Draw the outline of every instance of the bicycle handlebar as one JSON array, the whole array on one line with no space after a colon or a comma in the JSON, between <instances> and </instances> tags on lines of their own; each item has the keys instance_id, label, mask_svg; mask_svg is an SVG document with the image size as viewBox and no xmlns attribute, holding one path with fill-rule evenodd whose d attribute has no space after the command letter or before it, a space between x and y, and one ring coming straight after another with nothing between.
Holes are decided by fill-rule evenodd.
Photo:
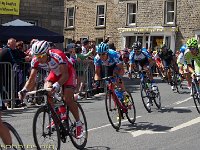
<instances>
[{"instance_id":1,"label":"bicycle handlebar","mask_svg":"<svg viewBox=\"0 0 200 150\"><path fill-rule=\"evenodd\" d=\"M47 88L45 89L40 89L35 91L31 91L26 93L27 97L29 95L32 95L38 93L44 92L48 92L52 90L52 88Z\"/></svg>"}]
</instances>

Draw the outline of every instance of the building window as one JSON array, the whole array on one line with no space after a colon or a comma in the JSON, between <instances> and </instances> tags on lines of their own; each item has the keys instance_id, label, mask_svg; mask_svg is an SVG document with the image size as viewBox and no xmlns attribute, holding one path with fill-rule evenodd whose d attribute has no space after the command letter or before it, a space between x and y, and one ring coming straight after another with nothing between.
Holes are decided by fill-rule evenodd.
<instances>
[{"instance_id":1,"label":"building window","mask_svg":"<svg viewBox=\"0 0 200 150\"><path fill-rule=\"evenodd\" d=\"M127 25L135 25L136 23L136 17L137 5L134 3L128 3L127 6Z\"/></svg>"},{"instance_id":2,"label":"building window","mask_svg":"<svg viewBox=\"0 0 200 150\"><path fill-rule=\"evenodd\" d=\"M38 24L38 21L30 20L25 21L32 24L35 26L39 25Z\"/></svg>"},{"instance_id":3,"label":"building window","mask_svg":"<svg viewBox=\"0 0 200 150\"><path fill-rule=\"evenodd\" d=\"M96 38L95 43L97 44L95 45L99 45L102 41L103 43L103 38Z\"/></svg>"},{"instance_id":4,"label":"building window","mask_svg":"<svg viewBox=\"0 0 200 150\"><path fill-rule=\"evenodd\" d=\"M165 24L175 24L175 4L174 0L169 0L165 1Z\"/></svg>"},{"instance_id":5,"label":"building window","mask_svg":"<svg viewBox=\"0 0 200 150\"><path fill-rule=\"evenodd\" d=\"M98 26L102 27L103 26L104 28L105 24L105 14L106 10L104 9L106 9L105 5L97 5L97 11L96 22L96 26Z\"/></svg>"},{"instance_id":6,"label":"building window","mask_svg":"<svg viewBox=\"0 0 200 150\"><path fill-rule=\"evenodd\" d=\"M67 8L66 22L66 27L69 28L73 28L74 26L75 12L75 8L73 7L69 7L71 8Z\"/></svg>"}]
</instances>

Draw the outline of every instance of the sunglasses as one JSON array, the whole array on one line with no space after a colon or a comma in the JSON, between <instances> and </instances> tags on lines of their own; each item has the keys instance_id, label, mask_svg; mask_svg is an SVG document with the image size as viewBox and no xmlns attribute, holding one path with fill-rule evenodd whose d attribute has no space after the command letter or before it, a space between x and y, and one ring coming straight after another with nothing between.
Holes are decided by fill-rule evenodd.
<instances>
[{"instance_id":1,"label":"sunglasses","mask_svg":"<svg viewBox=\"0 0 200 150\"><path fill-rule=\"evenodd\" d=\"M35 55L36 58L42 58L47 54L45 53L43 54Z\"/></svg>"},{"instance_id":2,"label":"sunglasses","mask_svg":"<svg viewBox=\"0 0 200 150\"><path fill-rule=\"evenodd\" d=\"M134 50L134 52L140 52L142 50Z\"/></svg>"},{"instance_id":3,"label":"sunglasses","mask_svg":"<svg viewBox=\"0 0 200 150\"><path fill-rule=\"evenodd\" d=\"M189 48L189 50L194 51L192 50L197 50L199 48Z\"/></svg>"},{"instance_id":4,"label":"sunglasses","mask_svg":"<svg viewBox=\"0 0 200 150\"><path fill-rule=\"evenodd\" d=\"M102 54L97 54L100 56L106 55L106 53L100 53Z\"/></svg>"}]
</instances>

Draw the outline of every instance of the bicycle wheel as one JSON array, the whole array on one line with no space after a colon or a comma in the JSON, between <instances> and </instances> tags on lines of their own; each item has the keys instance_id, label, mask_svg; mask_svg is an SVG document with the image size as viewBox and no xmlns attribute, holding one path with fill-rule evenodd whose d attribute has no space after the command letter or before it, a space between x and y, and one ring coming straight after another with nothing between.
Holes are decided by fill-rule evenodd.
<instances>
[{"instance_id":1,"label":"bicycle wheel","mask_svg":"<svg viewBox=\"0 0 200 150\"><path fill-rule=\"evenodd\" d=\"M38 109L35 114L33 120L33 134L34 142L37 148L37 150L41 150L47 147L48 145L48 149L50 149L52 148L56 150L60 150L60 133L59 128L56 123L54 127L54 128L50 126L51 127L47 127L52 124L52 118L50 117L50 113L47 107L48 106L44 106L39 108Z\"/></svg>"},{"instance_id":2,"label":"bicycle wheel","mask_svg":"<svg viewBox=\"0 0 200 150\"><path fill-rule=\"evenodd\" d=\"M173 71L173 75L172 73L173 79L172 77L173 83L174 87L175 86L177 93L180 93L178 87L178 81L177 76L178 78L176 71L175 73L174 69L172 69Z\"/></svg>"},{"instance_id":3,"label":"bicycle wheel","mask_svg":"<svg viewBox=\"0 0 200 150\"><path fill-rule=\"evenodd\" d=\"M128 97L125 97L125 107L126 105L128 112L127 110L126 116L128 120L131 124L134 124L136 120L136 112L135 105L133 99L133 98L130 92L126 91L128 93Z\"/></svg>"},{"instance_id":4,"label":"bicycle wheel","mask_svg":"<svg viewBox=\"0 0 200 150\"><path fill-rule=\"evenodd\" d=\"M153 91L154 95L154 102L158 109L162 108L161 107L161 98L160 93L158 88L157 87L157 91Z\"/></svg>"},{"instance_id":5,"label":"bicycle wheel","mask_svg":"<svg viewBox=\"0 0 200 150\"><path fill-rule=\"evenodd\" d=\"M67 123L67 130L68 128L70 138L74 146L78 149L82 149L86 146L87 142L88 135L87 122L85 114L81 106L77 101L76 103L78 107L80 121L82 122L83 136L80 138L76 138L76 120L72 114L69 110L69 107L67 110L67 114L68 118Z\"/></svg>"},{"instance_id":6,"label":"bicycle wheel","mask_svg":"<svg viewBox=\"0 0 200 150\"><path fill-rule=\"evenodd\" d=\"M12 125L6 122L3 122L3 123L9 130L12 140L12 145L3 145L3 143L0 139L1 143L0 141L0 150L3 150L8 148L12 148L18 150L25 150L24 145L18 133Z\"/></svg>"},{"instance_id":7,"label":"bicycle wheel","mask_svg":"<svg viewBox=\"0 0 200 150\"><path fill-rule=\"evenodd\" d=\"M118 131L121 125L121 116L122 114L120 109L118 105L118 104L115 103L112 96L111 91L108 90L106 93L105 103L107 115L110 123L111 123L112 127Z\"/></svg>"},{"instance_id":8,"label":"bicycle wheel","mask_svg":"<svg viewBox=\"0 0 200 150\"><path fill-rule=\"evenodd\" d=\"M197 89L194 82L193 84L192 82L192 95L196 108L199 114L200 112L200 96L198 92L197 93Z\"/></svg>"},{"instance_id":9,"label":"bicycle wheel","mask_svg":"<svg viewBox=\"0 0 200 150\"><path fill-rule=\"evenodd\" d=\"M142 101L145 108L150 114L151 111L151 107L148 106L149 101L150 103L150 98L148 94L149 91L148 90L145 84L146 83L140 83L140 89Z\"/></svg>"}]
</instances>

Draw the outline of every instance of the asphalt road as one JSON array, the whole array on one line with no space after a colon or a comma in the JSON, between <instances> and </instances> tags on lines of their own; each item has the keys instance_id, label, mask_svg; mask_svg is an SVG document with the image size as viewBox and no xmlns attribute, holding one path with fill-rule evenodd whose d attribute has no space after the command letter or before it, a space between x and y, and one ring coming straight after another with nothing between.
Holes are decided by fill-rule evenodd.
<instances>
[{"instance_id":1,"label":"asphalt road","mask_svg":"<svg viewBox=\"0 0 200 150\"><path fill-rule=\"evenodd\" d=\"M134 125L130 124L126 119L122 120L122 124L120 130L117 132L113 129L109 122L106 114L104 98L104 94L96 95L93 99L81 100L79 101L84 109L87 119L88 127L89 131L88 142L85 149L88 150L190 150L188 149L196 150L200 150L200 129L199 131L200 116L196 110L192 97L190 97L188 88L182 89L181 94L175 93L171 90L169 85L160 81L159 79L156 80L161 94L162 107L159 111L153 105L152 113L147 113L142 103L139 91L139 80L135 79L130 80L126 78L125 81L127 87L132 93L136 107L137 118ZM36 106L31 108L10 110L4 113L3 119L11 123L18 131L25 145L34 145L32 133L32 126L33 116L37 108ZM67 149L71 150L75 149L68 138L68 142L64 144L62 142L62 150Z\"/></svg>"}]
</instances>

